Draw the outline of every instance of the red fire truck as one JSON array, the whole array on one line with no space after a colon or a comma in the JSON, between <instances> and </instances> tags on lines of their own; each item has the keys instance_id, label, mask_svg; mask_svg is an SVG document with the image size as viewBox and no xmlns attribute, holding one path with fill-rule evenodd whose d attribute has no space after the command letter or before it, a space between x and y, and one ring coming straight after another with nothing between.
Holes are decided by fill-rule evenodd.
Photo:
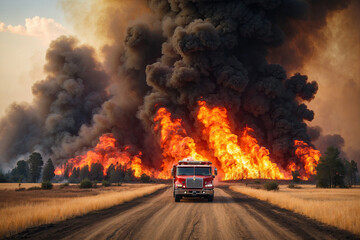
<instances>
[{"instance_id":1,"label":"red fire truck","mask_svg":"<svg viewBox=\"0 0 360 240\"><path fill-rule=\"evenodd\" d=\"M190 157L182 160L178 162L178 164L173 166L172 170L173 182L173 193L175 200L175 202L179 202L183 197L200 197L208 199L209 202L212 202L214 197L214 185L213 181L217 173L217 169L212 167L212 162L208 161L196 161Z\"/></svg>"}]
</instances>

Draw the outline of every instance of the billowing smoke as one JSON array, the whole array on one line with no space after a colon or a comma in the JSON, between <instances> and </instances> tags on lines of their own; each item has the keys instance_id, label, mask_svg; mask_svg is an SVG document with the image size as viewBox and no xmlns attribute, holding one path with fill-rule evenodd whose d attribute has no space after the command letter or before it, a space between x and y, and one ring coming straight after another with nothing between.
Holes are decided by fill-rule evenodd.
<instances>
[{"instance_id":1,"label":"billowing smoke","mask_svg":"<svg viewBox=\"0 0 360 240\"><path fill-rule=\"evenodd\" d=\"M34 100L32 105L25 105L13 104L9 109L7 115L1 120L0 139L1 146L0 157L4 161L9 161L14 159L18 156L37 150L47 154L56 154L58 150L57 147L63 143L68 141L79 132L81 126L91 123L93 115L99 111L102 105L108 97L106 90L108 83L108 77L105 72L101 70L100 64L93 59L94 51L89 47L83 46L79 46L76 39L69 37L61 37L51 43L46 55L47 62L44 68L47 78L34 84L33 89Z\"/></svg>"},{"instance_id":2,"label":"billowing smoke","mask_svg":"<svg viewBox=\"0 0 360 240\"><path fill-rule=\"evenodd\" d=\"M285 58L291 72L304 63L305 57L297 52L308 51L310 39L318 39L319 30L326 25L326 19L329 14L347 7L347 1L263 0L227 0L223 1L209 0L141 0L117 2L104 0L93 4L91 9L101 9L101 16L95 24L97 28L96 33L106 40L102 40L101 60L90 46L80 45L73 37L61 37L52 43L47 53L46 73L48 77L33 86L34 100L32 104L12 104L0 124L0 158L3 163L12 163L22 155L38 150L49 156L59 164L93 147L103 133L113 133L119 145L130 145L136 150L142 152L145 164L158 168L161 164L161 153L157 137L153 131L155 111L160 107L166 107L175 116L184 120L188 131L198 139L202 138L196 122L197 101L201 99L214 106L222 106L228 108L233 126L237 132L247 125L255 130L254 135L260 144L268 148L272 158L284 168L292 161L298 161L294 155L294 139L310 143L311 137L306 123L313 120L314 112L307 108L306 104L313 99L318 89L318 83L299 73L289 75L281 65L272 63L283 63ZM76 15L77 8L72 6L70 1L63 1L64 8L73 11L72 16ZM136 8L141 10L142 16L134 14ZM83 23L93 13L81 19Z\"/></svg>"},{"instance_id":3,"label":"billowing smoke","mask_svg":"<svg viewBox=\"0 0 360 240\"><path fill-rule=\"evenodd\" d=\"M282 66L274 64L268 64L266 57L269 49L281 45L286 39L287 34L286 29L282 28L282 23L288 20L295 21L305 15L311 6L304 1L291 1L284 3L280 1L169 1L150 1L150 7L161 17L163 24L163 30L167 37L167 41L163 45L163 56L159 61L146 67L147 84L153 88L152 93L145 97L145 103L139 114L146 124L151 124L151 119L159 103L169 108L187 122L194 122L195 116L196 103L199 99L203 99L210 104L218 106L224 106L230 110L233 122L238 129L247 125L255 129L255 134L260 143L269 149L273 158L285 168L288 164L290 159L294 160L294 140L298 139L309 143L311 140L307 133L307 127L303 120L312 121L315 113L307 108L304 102L312 100L318 89L317 82L309 81L307 76L299 74L288 76Z\"/></svg>"},{"instance_id":4,"label":"billowing smoke","mask_svg":"<svg viewBox=\"0 0 360 240\"><path fill-rule=\"evenodd\" d=\"M341 157L347 157L346 153L344 151L345 140L344 139L341 135L337 134L324 134L322 128L318 126L314 126L316 127L308 127L308 133L312 141L317 148L319 150L323 153L325 153L330 146L334 147L339 149L341 153Z\"/></svg>"}]
</instances>

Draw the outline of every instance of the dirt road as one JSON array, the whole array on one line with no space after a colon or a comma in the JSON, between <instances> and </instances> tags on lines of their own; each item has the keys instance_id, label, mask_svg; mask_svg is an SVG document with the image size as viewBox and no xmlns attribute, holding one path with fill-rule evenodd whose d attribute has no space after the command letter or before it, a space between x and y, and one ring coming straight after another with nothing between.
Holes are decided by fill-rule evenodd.
<instances>
[{"instance_id":1,"label":"dirt road","mask_svg":"<svg viewBox=\"0 0 360 240\"><path fill-rule=\"evenodd\" d=\"M174 202L170 188L158 192L147 197L141 198L132 202L59 223L30 229L11 238L12 239L28 238L35 239L154 239L356 239L360 237L338 229L324 225L294 213L273 206L265 202L231 191L226 187L216 189L215 201L211 203L201 199L191 200L183 200L179 203Z\"/></svg>"}]
</instances>

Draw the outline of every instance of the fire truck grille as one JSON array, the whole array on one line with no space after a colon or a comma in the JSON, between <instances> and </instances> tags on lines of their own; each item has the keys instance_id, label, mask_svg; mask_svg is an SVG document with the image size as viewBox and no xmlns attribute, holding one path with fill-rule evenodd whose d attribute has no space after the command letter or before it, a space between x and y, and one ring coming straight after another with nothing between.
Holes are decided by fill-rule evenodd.
<instances>
[{"instance_id":1,"label":"fire truck grille","mask_svg":"<svg viewBox=\"0 0 360 240\"><path fill-rule=\"evenodd\" d=\"M189 188L202 188L203 186L203 179L201 178L187 178L186 181L186 187Z\"/></svg>"}]
</instances>

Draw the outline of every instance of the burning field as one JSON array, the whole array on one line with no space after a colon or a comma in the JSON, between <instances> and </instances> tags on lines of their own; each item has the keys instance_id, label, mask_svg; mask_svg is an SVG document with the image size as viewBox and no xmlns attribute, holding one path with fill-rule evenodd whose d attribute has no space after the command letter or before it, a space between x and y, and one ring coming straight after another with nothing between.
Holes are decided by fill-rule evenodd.
<instances>
[{"instance_id":1,"label":"burning field","mask_svg":"<svg viewBox=\"0 0 360 240\"><path fill-rule=\"evenodd\" d=\"M62 7L78 28L83 28L85 33L96 33L98 37L97 45L93 47L81 43L74 37L64 35L51 43L46 55L47 64L43 67L47 77L35 83L32 89L34 97L32 104L13 104L0 123L0 158L6 160L1 164L8 166L35 150L56 162L56 175L70 174L75 169L80 169L93 163L101 163L105 175L109 167L131 169L136 177L146 174L158 179L170 179L170 168L178 161L189 156L197 160L212 161L219 170L221 180L252 179L292 179L291 171L298 171L301 179L308 180L314 174L321 155L312 142L321 130L308 126L316 114L306 106L315 96L318 90L318 83L305 75L296 72L301 69L310 53L306 51L320 36L328 18L352 5L357 9L359 4L348 1L243 1L190 1L186 0L176 1L155 0L145 1L93 1L89 11L78 17L76 11L82 6L65 0ZM93 19L90 25L84 25L89 16Z\"/></svg>"}]
</instances>

